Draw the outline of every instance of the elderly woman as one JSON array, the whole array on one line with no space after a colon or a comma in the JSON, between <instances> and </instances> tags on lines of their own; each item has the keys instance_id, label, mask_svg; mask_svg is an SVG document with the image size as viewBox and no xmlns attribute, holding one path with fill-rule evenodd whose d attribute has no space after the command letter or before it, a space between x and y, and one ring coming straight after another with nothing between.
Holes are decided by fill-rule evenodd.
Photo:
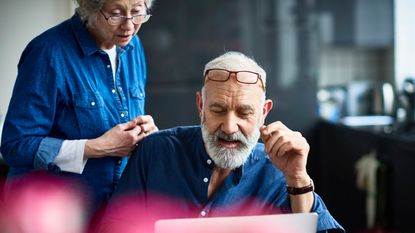
<instances>
[{"instance_id":1,"label":"elderly woman","mask_svg":"<svg viewBox=\"0 0 415 233\"><path fill-rule=\"evenodd\" d=\"M74 16L34 38L27 46L21 56L18 66L18 73L3 130L1 146L1 152L10 169L5 189L6 196L14 193L12 179L21 178L32 170L45 170L71 177L80 182L88 191L88 199L93 209L97 208L105 202L113 192L124 169L128 156L143 138L157 129L151 116L145 115L144 109L146 74L146 65L143 47L137 34L142 24L149 19L152 0L77 0L78 6Z\"/></svg>"}]
</instances>

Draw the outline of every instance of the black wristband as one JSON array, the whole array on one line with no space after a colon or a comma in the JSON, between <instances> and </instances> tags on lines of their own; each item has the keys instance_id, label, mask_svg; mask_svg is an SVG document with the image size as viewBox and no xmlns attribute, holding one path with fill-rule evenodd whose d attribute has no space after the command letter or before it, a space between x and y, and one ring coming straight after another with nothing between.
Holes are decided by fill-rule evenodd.
<instances>
[{"instance_id":1,"label":"black wristband","mask_svg":"<svg viewBox=\"0 0 415 233\"><path fill-rule=\"evenodd\" d=\"M286 188L288 193L291 195L298 195L314 191L314 185L312 180L310 178L310 184L306 186L302 187L291 187L287 186Z\"/></svg>"}]
</instances>

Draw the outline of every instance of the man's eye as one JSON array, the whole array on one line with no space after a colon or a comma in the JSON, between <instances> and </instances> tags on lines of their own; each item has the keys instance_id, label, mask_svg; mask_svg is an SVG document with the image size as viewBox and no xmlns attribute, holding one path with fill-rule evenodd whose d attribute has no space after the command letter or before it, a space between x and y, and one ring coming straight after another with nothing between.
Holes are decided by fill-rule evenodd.
<instances>
[{"instance_id":1,"label":"man's eye","mask_svg":"<svg viewBox=\"0 0 415 233\"><path fill-rule=\"evenodd\" d=\"M252 112L240 112L239 115L241 118L247 118L252 115Z\"/></svg>"},{"instance_id":2,"label":"man's eye","mask_svg":"<svg viewBox=\"0 0 415 233\"><path fill-rule=\"evenodd\" d=\"M225 110L221 109L211 109L212 112L216 114L220 114L225 113Z\"/></svg>"}]
</instances>

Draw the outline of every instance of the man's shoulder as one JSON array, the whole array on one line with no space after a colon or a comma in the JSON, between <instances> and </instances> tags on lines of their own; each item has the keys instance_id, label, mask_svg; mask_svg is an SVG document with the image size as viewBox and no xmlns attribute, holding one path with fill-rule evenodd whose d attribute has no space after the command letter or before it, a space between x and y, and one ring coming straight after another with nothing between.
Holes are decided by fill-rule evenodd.
<instances>
[{"instance_id":1,"label":"man's shoulder","mask_svg":"<svg viewBox=\"0 0 415 233\"><path fill-rule=\"evenodd\" d=\"M144 143L151 143L155 142L159 143L164 141L165 142L169 142L176 141L184 143L191 141L197 140L201 135L200 126L177 126L179 127L170 128L161 130L154 133L145 138Z\"/></svg>"},{"instance_id":2,"label":"man's shoulder","mask_svg":"<svg viewBox=\"0 0 415 233\"><path fill-rule=\"evenodd\" d=\"M163 158L164 162L167 157L173 159L178 157L176 156L184 156L186 153L186 151L196 151L198 150L193 148L199 148L200 141L202 141L199 131L200 131L200 127L194 126L182 126L173 128L161 130L150 135L144 138L139 144L137 150L137 154L141 155L137 157L146 158L150 160L154 160L158 158Z\"/></svg>"}]
</instances>

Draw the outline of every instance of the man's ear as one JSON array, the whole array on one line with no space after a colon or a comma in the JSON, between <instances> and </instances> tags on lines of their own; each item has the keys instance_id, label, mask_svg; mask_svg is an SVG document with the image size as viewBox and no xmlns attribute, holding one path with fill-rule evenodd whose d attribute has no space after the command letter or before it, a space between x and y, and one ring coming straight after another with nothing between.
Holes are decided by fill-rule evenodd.
<instances>
[{"instance_id":1,"label":"man's ear","mask_svg":"<svg viewBox=\"0 0 415 233\"><path fill-rule=\"evenodd\" d=\"M202 93L199 91L197 91L196 94L196 103L199 115L200 119L201 118L203 106L203 102Z\"/></svg>"},{"instance_id":2,"label":"man's ear","mask_svg":"<svg viewBox=\"0 0 415 233\"><path fill-rule=\"evenodd\" d=\"M264 120L263 124L264 123L266 118L268 114L272 108L273 107L273 103L271 99L267 99L266 101L265 99L265 102L263 106L262 112L263 116L263 122Z\"/></svg>"}]
</instances>

